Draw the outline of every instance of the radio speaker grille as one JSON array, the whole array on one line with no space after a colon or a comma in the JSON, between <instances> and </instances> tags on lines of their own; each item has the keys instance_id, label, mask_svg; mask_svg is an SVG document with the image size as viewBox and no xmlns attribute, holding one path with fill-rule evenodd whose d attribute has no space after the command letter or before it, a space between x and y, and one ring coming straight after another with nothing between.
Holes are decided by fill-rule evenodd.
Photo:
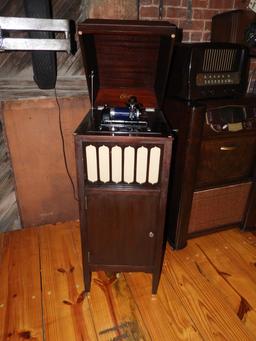
<instances>
[{"instance_id":1,"label":"radio speaker grille","mask_svg":"<svg viewBox=\"0 0 256 341\"><path fill-rule=\"evenodd\" d=\"M237 51L236 49L206 49L204 53L203 68L203 72L227 72L232 71L233 67L235 63Z\"/></svg>"}]
</instances>

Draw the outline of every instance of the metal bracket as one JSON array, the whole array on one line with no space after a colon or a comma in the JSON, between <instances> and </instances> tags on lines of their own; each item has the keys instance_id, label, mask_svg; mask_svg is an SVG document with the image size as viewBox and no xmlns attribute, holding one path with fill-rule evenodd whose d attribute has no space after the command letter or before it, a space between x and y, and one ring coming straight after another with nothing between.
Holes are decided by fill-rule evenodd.
<instances>
[{"instance_id":1,"label":"metal bracket","mask_svg":"<svg viewBox=\"0 0 256 341\"><path fill-rule=\"evenodd\" d=\"M0 51L11 50L34 50L57 51L65 51L71 53L72 47L70 33L71 29L70 20L64 19L50 19L34 18L12 17L0 17ZM4 37L3 34L4 31L34 31L57 32L61 32L65 35L65 39L58 39L52 38L47 39L21 38L14 38Z\"/></svg>"},{"instance_id":2,"label":"metal bracket","mask_svg":"<svg viewBox=\"0 0 256 341\"><path fill-rule=\"evenodd\" d=\"M159 19L162 20L163 16L163 0L160 0L159 3Z\"/></svg>"},{"instance_id":3,"label":"metal bracket","mask_svg":"<svg viewBox=\"0 0 256 341\"><path fill-rule=\"evenodd\" d=\"M3 39L1 25L0 27L0 53L3 49L2 45L3 47Z\"/></svg>"},{"instance_id":4,"label":"metal bracket","mask_svg":"<svg viewBox=\"0 0 256 341\"><path fill-rule=\"evenodd\" d=\"M190 20L188 21L192 20L193 10L192 0L188 0L187 3L187 20Z\"/></svg>"}]
</instances>

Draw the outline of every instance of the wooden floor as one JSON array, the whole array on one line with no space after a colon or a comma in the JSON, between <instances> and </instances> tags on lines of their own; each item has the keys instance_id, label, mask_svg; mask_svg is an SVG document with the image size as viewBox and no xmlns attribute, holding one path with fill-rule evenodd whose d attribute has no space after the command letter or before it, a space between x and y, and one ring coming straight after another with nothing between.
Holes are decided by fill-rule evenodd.
<instances>
[{"instance_id":1,"label":"wooden floor","mask_svg":"<svg viewBox=\"0 0 256 341\"><path fill-rule=\"evenodd\" d=\"M117 276L101 272L94 273L91 293L89 297L85 296L83 290L79 226L77 222L67 223L0 234L0 340L48 340L53 341L102 340L151 340L155 341L200 340L222 340L235 341L256 340L256 233L241 233L235 229L191 240L185 249L174 252L167 248L158 294L155 298L151 296L151 276L143 273L128 273Z\"/></svg>"}]
</instances>

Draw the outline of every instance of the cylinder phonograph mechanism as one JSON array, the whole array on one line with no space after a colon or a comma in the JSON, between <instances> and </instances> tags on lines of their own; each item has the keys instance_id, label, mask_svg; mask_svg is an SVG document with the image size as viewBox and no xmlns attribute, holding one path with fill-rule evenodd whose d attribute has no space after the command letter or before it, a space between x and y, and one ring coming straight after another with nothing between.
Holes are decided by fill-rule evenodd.
<instances>
[{"instance_id":1,"label":"cylinder phonograph mechanism","mask_svg":"<svg viewBox=\"0 0 256 341\"><path fill-rule=\"evenodd\" d=\"M137 131L152 131L148 124L147 114L146 114L145 110L142 105L138 103L136 96L131 96L127 102L126 106L120 107L109 107L108 105L104 105L101 114L101 122L98 130L109 131L127 131L132 132Z\"/></svg>"}]
</instances>

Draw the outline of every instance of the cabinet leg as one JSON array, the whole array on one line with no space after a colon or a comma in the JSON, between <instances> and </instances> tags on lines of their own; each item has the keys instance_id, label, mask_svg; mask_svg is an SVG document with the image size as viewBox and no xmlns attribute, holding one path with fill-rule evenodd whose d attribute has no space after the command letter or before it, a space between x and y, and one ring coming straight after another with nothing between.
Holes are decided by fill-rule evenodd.
<instances>
[{"instance_id":1,"label":"cabinet leg","mask_svg":"<svg viewBox=\"0 0 256 341\"><path fill-rule=\"evenodd\" d=\"M152 278L152 295L156 295L157 293L157 291L160 279L161 271L157 271L153 273Z\"/></svg>"},{"instance_id":2,"label":"cabinet leg","mask_svg":"<svg viewBox=\"0 0 256 341\"><path fill-rule=\"evenodd\" d=\"M90 292L91 284L91 272L89 271L85 271L84 274L84 278L85 292Z\"/></svg>"}]
</instances>

